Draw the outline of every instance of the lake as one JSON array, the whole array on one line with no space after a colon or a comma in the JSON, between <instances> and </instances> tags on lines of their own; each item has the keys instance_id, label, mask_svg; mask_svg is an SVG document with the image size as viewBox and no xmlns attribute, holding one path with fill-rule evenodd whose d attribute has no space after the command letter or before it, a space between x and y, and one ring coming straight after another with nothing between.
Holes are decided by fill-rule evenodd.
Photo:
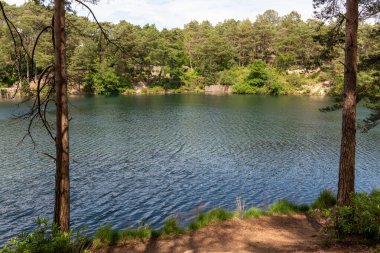
<instances>
[{"instance_id":1,"label":"lake","mask_svg":"<svg viewBox=\"0 0 380 253\"><path fill-rule=\"evenodd\" d=\"M72 227L86 226L90 234L101 224L112 223L114 227L120 229L146 224L159 228L167 218L176 217L183 226L199 212L218 207L234 210L237 196L244 200L246 208L253 206L265 207L282 197L297 203L309 203L314 200L320 191L327 188L336 191L339 159L341 112L321 113L318 109L331 103L331 98L316 97L221 96L193 95L160 95L156 96L71 97L71 125L70 131L71 147ZM52 218L55 164L44 153L54 154L54 147L46 132L37 126L33 128L34 146L29 138L19 143L26 132L28 121L14 120L11 116L18 113L17 101L0 100L0 244L23 231L33 228L36 216ZM380 186L380 129L376 128L366 134L358 133L356 185L358 191L367 191ZM368 112L365 108L359 107L359 118L364 118Z\"/></svg>"}]
</instances>

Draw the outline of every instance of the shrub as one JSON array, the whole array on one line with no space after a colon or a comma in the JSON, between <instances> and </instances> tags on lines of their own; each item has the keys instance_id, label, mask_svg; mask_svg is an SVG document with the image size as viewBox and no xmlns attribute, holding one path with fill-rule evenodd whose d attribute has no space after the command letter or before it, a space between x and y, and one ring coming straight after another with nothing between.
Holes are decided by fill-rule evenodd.
<instances>
[{"instance_id":1,"label":"shrub","mask_svg":"<svg viewBox=\"0 0 380 253\"><path fill-rule=\"evenodd\" d=\"M266 63L264 61L260 60L254 60L252 64L249 67L249 71L250 71L247 78L247 83L252 86L261 87L265 85L267 80L269 79L269 75Z\"/></svg>"},{"instance_id":2,"label":"shrub","mask_svg":"<svg viewBox=\"0 0 380 253\"><path fill-rule=\"evenodd\" d=\"M276 202L269 207L268 212L271 214L289 214L306 212L310 209L309 208L307 205L297 205L293 203L286 200L280 200Z\"/></svg>"},{"instance_id":3,"label":"shrub","mask_svg":"<svg viewBox=\"0 0 380 253\"><path fill-rule=\"evenodd\" d=\"M270 95L274 96L283 95L284 93L282 85L276 82L277 83L272 83L269 87L269 91Z\"/></svg>"},{"instance_id":4,"label":"shrub","mask_svg":"<svg viewBox=\"0 0 380 253\"><path fill-rule=\"evenodd\" d=\"M199 214L194 221L189 224L189 229L193 231L206 226L212 222L220 222L226 220L231 219L235 216L234 213L226 211L225 209L215 209L210 211L210 212L202 214Z\"/></svg>"},{"instance_id":5,"label":"shrub","mask_svg":"<svg viewBox=\"0 0 380 253\"><path fill-rule=\"evenodd\" d=\"M129 88L132 88L132 84L129 79L126 78L117 74L114 68L108 66L106 62L101 63L97 62L93 71L86 74L86 83L84 88L86 92L94 92L99 95L112 95L122 93Z\"/></svg>"},{"instance_id":6,"label":"shrub","mask_svg":"<svg viewBox=\"0 0 380 253\"><path fill-rule=\"evenodd\" d=\"M131 88L128 88L124 90L123 93L125 95L132 95L136 94L136 91L135 90Z\"/></svg>"},{"instance_id":7,"label":"shrub","mask_svg":"<svg viewBox=\"0 0 380 253\"><path fill-rule=\"evenodd\" d=\"M49 224L48 219L41 219L39 218L36 220L37 226L31 233L22 233L17 237L10 240L0 251L0 253L75 253L87 252L86 248L90 242L89 238L83 235L83 231L79 230L75 233L73 229L68 232L62 232L55 226Z\"/></svg>"},{"instance_id":8,"label":"shrub","mask_svg":"<svg viewBox=\"0 0 380 253\"><path fill-rule=\"evenodd\" d=\"M329 190L324 190L319 194L318 198L314 201L312 205L311 204L312 209L327 209L332 207L336 205L337 201L336 196Z\"/></svg>"},{"instance_id":9,"label":"shrub","mask_svg":"<svg viewBox=\"0 0 380 253\"><path fill-rule=\"evenodd\" d=\"M304 78L299 74L293 73L286 75L286 81L293 86L297 87L301 87L302 85L306 84L306 82Z\"/></svg>"},{"instance_id":10,"label":"shrub","mask_svg":"<svg viewBox=\"0 0 380 253\"><path fill-rule=\"evenodd\" d=\"M256 94L256 88L251 86L247 84L237 84L232 86L233 93L238 94Z\"/></svg>"},{"instance_id":11,"label":"shrub","mask_svg":"<svg viewBox=\"0 0 380 253\"><path fill-rule=\"evenodd\" d=\"M160 86L155 86L153 87L148 89L148 93L151 94L160 94L165 92L164 88Z\"/></svg>"},{"instance_id":12,"label":"shrub","mask_svg":"<svg viewBox=\"0 0 380 253\"><path fill-rule=\"evenodd\" d=\"M248 76L249 70L248 68L242 67L236 67L226 70L224 70L218 73L218 78L217 76L218 82L216 83L223 85L232 85L241 84L245 83Z\"/></svg>"},{"instance_id":13,"label":"shrub","mask_svg":"<svg viewBox=\"0 0 380 253\"><path fill-rule=\"evenodd\" d=\"M349 235L354 235L361 236L368 239L380 240L380 190L374 190L369 194L365 193L361 193L355 194L352 198L352 206L347 206L337 207L331 211L333 226L339 237Z\"/></svg>"},{"instance_id":14,"label":"shrub","mask_svg":"<svg viewBox=\"0 0 380 253\"><path fill-rule=\"evenodd\" d=\"M184 83L187 88L191 90L196 88L197 87L203 89L205 85L205 77L201 76L200 77L196 71L187 71L189 72L185 72L181 78L181 82ZM183 86L179 87L182 88Z\"/></svg>"}]
</instances>

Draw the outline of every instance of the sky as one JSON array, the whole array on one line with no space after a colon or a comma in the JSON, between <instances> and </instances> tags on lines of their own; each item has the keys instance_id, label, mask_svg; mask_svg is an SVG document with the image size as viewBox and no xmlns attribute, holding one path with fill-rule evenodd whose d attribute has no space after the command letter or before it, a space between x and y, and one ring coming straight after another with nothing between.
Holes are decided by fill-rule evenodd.
<instances>
[{"instance_id":1,"label":"sky","mask_svg":"<svg viewBox=\"0 0 380 253\"><path fill-rule=\"evenodd\" d=\"M97 5L91 5L94 12L100 21L107 21L117 23L121 20L125 20L136 25L154 24L159 28L181 28L186 24L193 20L201 21L208 20L215 24L231 18L238 20L249 19L254 20L258 14L262 14L265 10L272 9L277 11L281 15L287 14L294 10L300 13L305 20L313 16L312 0L216 0L100 0ZM77 5L76 9L79 15L87 16L89 12ZM4 0L10 4L23 4L26 0Z\"/></svg>"}]
</instances>

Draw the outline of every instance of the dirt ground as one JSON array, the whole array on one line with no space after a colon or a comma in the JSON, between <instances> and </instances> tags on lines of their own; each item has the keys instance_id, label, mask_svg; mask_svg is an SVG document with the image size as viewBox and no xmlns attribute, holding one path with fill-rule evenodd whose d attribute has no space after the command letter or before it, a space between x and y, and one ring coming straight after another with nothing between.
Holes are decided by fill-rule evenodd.
<instances>
[{"instance_id":1,"label":"dirt ground","mask_svg":"<svg viewBox=\"0 0 380 253\"><path fill-rule=\"evenodd\" d=\"M207 253L226 252L255 252L260 253L265 252L316 252L320 253L327 252L371 252L367 247L363 246L334 245L327 248L322 243L327 240L320 231L320 227L318 223L309 218L304 215L281 215L283 216L262 217L254 219L244 220L236 219L230 220L217 224L212 224L195 232L168 239L153 239L145 243L139 242L128 242L112 247L97 251L97 253L120 253L125 252L148 253L178 253L176 252L194 253L209 252Z\"/></svg>"}]
</instances>

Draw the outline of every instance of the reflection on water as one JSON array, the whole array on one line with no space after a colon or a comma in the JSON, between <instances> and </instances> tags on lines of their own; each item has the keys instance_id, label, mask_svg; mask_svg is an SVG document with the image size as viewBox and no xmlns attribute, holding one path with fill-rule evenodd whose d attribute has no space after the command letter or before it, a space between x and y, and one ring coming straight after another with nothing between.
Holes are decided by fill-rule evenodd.
<instances>
[{"instance_id":1,"label":"reflection on water","mask_svg":"<svg viewBox=\"0 0 380 253\"><path fill-rule=\"evenodd\" d=\"M185 225L198 211L218 207L235 209L235 198L240 196L247 206L265 207L277 199L284 198L300 203L310 203L323 188L336 189L340 131L340 112L320 113L317 109L329 103L329 98L297 97L221 96L189 95L172 95L166 96L100 97L79 97L71 99L71 130L72 225L76 227L86 224L91 232L101 224L111 222L117 229L137 225L142 222L159 228L165 219L174 215ZM43 152L54 153L53 144L41 129L34 127L34 136L37 142L35 149L29 140L17 146L27 129L27 121L16 121L9 118L17 111L16 102L0 101L0 244L10 237L34 226L32 219L39 216L52 218L54 177L54 163ZM365 192L380 185L379 128L365 134L358 134L357 189ZM360 116L365 117L365 109L359 108Z\"/></svg>"}]
</instances>

